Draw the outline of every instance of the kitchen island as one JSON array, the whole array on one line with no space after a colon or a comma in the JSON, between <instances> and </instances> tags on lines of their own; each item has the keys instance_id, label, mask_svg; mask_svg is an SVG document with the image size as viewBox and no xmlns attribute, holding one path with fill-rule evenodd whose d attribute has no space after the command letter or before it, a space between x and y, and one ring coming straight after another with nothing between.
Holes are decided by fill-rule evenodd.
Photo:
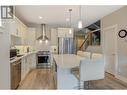
<instances>
[{"instance_id":1,"label":"kitchen island","mask_svg":"<svg viewBox=\"0 0 127 95\"><path fill-rule=\"evenodd\" d=\"M76 77L71 73L71 69L80 65L80 61L86 58L73 54L56 54L54 55L53 56L54 60L57 66L57 89L78 89L78 81Z\"/></svg>"}]
</instances>

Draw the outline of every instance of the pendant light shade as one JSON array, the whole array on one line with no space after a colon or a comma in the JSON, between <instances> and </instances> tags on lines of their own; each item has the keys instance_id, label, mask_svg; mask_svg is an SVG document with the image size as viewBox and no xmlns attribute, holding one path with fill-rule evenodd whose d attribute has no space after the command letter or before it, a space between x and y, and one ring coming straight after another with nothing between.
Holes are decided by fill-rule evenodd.
<instances>
[{"instance_id":1,"label":"pendant light shade","mask_svg":"<svg viewBox=\"0 0 127 95\"><path fill-rule=\"evenodd\" d=\"M48 44L48 39L47 40L46 38L45 43Z\"/></svg>"},{"instance_id":2,"label":"pendant light shade","mask_svg":"<svg viewBox=\"0 0 127 95\"><path fill-rule=\"evenodd\" d=\"M39 43L42 43L42 39L41 40L40 38Z\"/></svg>"},{"instance_id":3,"label":"pendant light shade","mask_svg":"<svg viewBox=\"0 0 127 95\"><path fill-rule=\"evenodd\" d=\"M78 28L81 29L82 27L82 21L80 19L78 22Z\"/></svg>"},{"instance_id":4,"label":"pendant light shade","mask_svg":"<svg viewBox=\"0 0 127 95\"><path fill-rule=\"evenodd\" d=\"M80 16L78 23L78 28L81 29L83 27L81 17L81 6L79 6L79 18Z\"/></svg>"},{"instance_id":5,"label":"pendant light shade","mask_svg":"<svg viewBox=\"0 0 127 95\"><path fill-rule=\"evenodd\" d=\"M69 34L72 34L72 29L70 27L69 32Z\"/></svg>"}]
</instances>

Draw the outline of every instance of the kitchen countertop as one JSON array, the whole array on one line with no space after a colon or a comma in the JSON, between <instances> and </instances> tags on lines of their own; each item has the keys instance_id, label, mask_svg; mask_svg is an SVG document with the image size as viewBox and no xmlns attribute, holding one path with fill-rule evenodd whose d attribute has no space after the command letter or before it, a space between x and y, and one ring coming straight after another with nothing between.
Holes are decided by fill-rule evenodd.
<instances>
[{"instance_id":1,"label":"kitchen countertop","mask_svg":"<svg viewBox=\"0 0 127 95\"><path fill-rule=\"evenodd\" d=\"M54 54L53 57L54 58L57 65L58 66L62 68L71 68L79 66L81 60L85 59L85 57L83 57L73 54Z\"/></svg>"},{"instance_id":2,"label":"kitchen countertop","mask_svg":"<svg viewBox=\"0 0 127 95\"><path fill-rule=\"evenodd\" d=\"M31 54L38 53L36 52L30 52L22 54L19 55L24 55L19 57L14 57L14 59L10 60L10 63L14 63L14 62L19 60Z\"/></svg>"},{"instance_id":3,"label":"kitchen countertop","mask_svg":"<svg viewBox=\"0 0 127 95\"><path fill-rule=\"evenodd\" d=\"M53 56L55 61L57 65L57 89L63 89L61 90L65 89L64 90L68 89L73 90L71 89L76 89L77 85L78 87L78 82L79 82L75 76L71 73L71 69L80 65L80 61L85 59L85 57L82 57L78 55L72 54L54 54ZM66 83L65 81L66 79Z\"/></svg>"}]
</instances>

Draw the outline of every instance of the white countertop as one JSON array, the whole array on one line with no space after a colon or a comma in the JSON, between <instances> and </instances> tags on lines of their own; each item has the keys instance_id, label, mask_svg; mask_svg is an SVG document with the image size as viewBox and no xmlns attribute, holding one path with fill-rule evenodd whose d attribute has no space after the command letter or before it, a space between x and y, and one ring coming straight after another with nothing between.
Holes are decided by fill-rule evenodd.
<instances>
[{"instance_id":1,"label":"white countertop","mask_svg":"<svg viewBox=\"0 0 127 95\"><path fill-rule=\"evenodd\" d=\"M19 60L25 57L34 53L38 53L36 52L30 52L22 54L19 55L24 55L20 57L16 57L12 60L10 60L10 63L14 63L14 62Z\"/></svg>"},{"instance_id":2,"label":"white countertop","mask_svg":"<svg viewBox=\"0 0 127 95\"><path fill-rule=\"evenodd\" d=\"M57 66L58 66L62 68L71 68L79 66L81 60L85 59L85 57L83 57L73 54L54 54L53 56L56 62Z\"/></svg>"}]
</instances>

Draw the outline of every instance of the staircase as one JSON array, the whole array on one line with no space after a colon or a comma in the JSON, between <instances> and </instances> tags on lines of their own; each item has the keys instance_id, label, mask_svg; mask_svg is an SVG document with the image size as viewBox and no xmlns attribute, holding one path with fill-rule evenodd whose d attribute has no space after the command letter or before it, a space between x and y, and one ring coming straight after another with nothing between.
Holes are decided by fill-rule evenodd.
<instances>
[{"instance_id":1,"label":"staircase","mask_svg":"<svg viewBox=\"0 0 127 95\"><path fill-rule=\"evenodd\" d=\"M87 51L85 50L89 47L87 46L100 46L100 20L86 27L79 31L78 30L78 35L80 32L80 35L78 39L76 40L78 40L77 43L77 50L83 51Z\"/></svg>"},{"instance_id":2,"label":"staircase","mask_svg":"<svg viewBox=\"0 0 127 95\"><path fill-rule=\"evenodd\" d=\"M87 51L85 50L89 47L87 46L100 46L100 38L98 38L96 36L96 32L97 30L97 32L101 30L98 29L93 31L91 31L85 34L84 40L78 49L78 50L83 51ZM100 37L100 35L98 36ZM96 37L96 38L95 39L95 37Z\"/></svg>"},{"instance_id":3,"label":"staircase","mask_svg":"<svg viewBox=\"0 0 127 95\"><path fill-rule=\"evenodd\" d=\"M90 39L89 41L90 33L89 33L85 35L87 36L86 37L81 45L78 50L85 51L90 44Z\"/></svg>"}]
</instances>

